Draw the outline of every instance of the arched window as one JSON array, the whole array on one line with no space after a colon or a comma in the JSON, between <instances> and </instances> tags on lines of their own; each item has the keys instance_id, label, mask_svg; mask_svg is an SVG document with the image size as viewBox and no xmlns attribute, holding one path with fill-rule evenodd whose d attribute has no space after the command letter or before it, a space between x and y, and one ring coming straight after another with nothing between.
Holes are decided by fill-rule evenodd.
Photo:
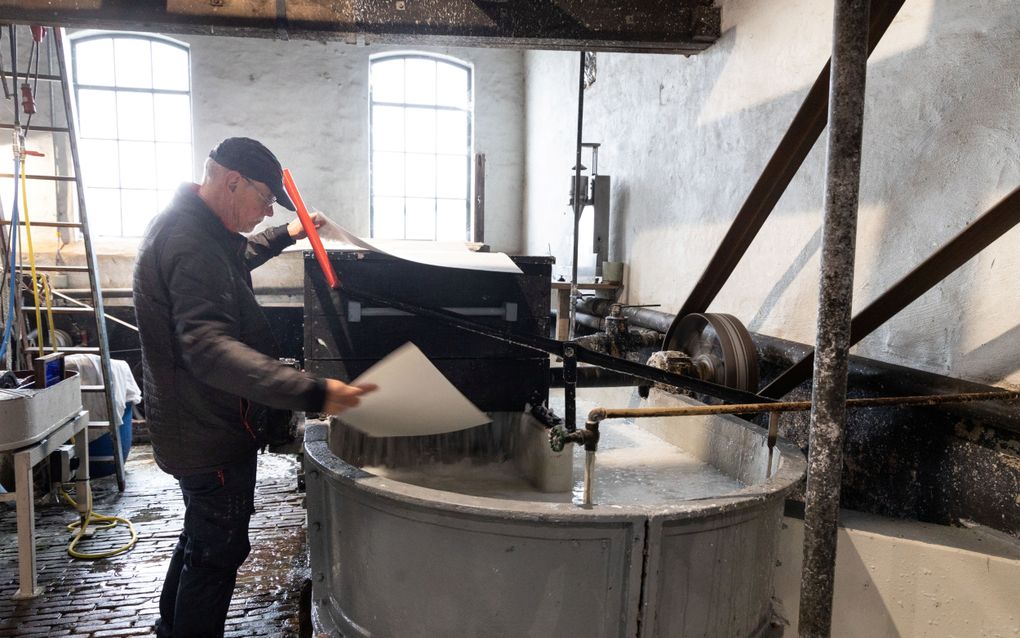
<instances>
[{"instance_id":1,"label":"arched window","mask_svg":"<svg viewBox=\"0 0 1020 638\"><path fill-rule=\"evenodd\" d=\"M187 44L164 37L142 34L87 32L71 37L73 78L78 110L81 167L85 183L91 233L108 236L140 236L151 218L167 205L179 183L193 180L190 56Z\"/></svg>"},{"instance_id":2,"label":"arched window","mask_svg":"<svg viewBox=\"0 0 1020 638\"><path fill-rule=\"evenodd\" d=\"M472 72L469 64L447 57L415 53L411 54L386 54L374 57L370 61L371 196L372 236L381 238L467 241L469 230L469 206L471 187L472 117Z\"/></svg>"}]
</instances>

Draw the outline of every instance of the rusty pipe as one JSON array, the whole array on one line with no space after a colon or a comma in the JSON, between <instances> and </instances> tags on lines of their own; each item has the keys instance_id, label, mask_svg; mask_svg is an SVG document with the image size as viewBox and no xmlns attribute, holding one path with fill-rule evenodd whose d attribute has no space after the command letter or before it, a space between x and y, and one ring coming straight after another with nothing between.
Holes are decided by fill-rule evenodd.
<instances>
[{"instance_id":1,"label":"rusty pipe","mask_svg":"<svg viewBox=\"0 0 1020 638\"><path fill-rule=\"evenodd\" d=\"M614 408L596 407L590 411L587 418L589 422L600 422L607 419L678 416L694 416L736 414L770 413L807 411L811 409L811 401L787 401L788 402L710 405L644 408ZM931 406L943 404L993 400L1013 400L1020 399L1020 391L983 392L937 395L922 395L895 397L881 397L849 399L846 403L848 408L862 408L909 405L922 406Z\"/></svg>"}]
</instances>

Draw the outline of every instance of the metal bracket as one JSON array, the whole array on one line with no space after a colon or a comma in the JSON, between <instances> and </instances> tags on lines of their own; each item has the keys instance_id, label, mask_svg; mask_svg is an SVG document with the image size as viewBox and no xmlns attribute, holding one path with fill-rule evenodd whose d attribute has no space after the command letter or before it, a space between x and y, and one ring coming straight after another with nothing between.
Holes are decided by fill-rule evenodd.
<instances>
[{"instance_id":1,"label":"metal bracket","mask_svg":"<svg viewBox=\"0 0 1020 638\"><path fill-rule=\"evenodd\" d=\"M496 317L511 323L518 321L518 304L514 302L505 302L501 306L491 307L444 307L443 310L464 316L483 317ZM347 301L347 318L349 322L360 322L363 318L373 317L416 316L412 313L389 307L364 307L360 301Z\"/></svg>"}]
</instances>

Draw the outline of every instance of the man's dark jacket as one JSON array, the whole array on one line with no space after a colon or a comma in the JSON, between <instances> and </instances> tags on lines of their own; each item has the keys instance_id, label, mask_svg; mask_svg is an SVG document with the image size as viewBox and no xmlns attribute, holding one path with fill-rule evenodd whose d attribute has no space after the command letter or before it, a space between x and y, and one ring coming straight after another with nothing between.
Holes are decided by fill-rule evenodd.
<instances>
[{"instance_id":1,"label":"man's dark jacket","mask_svg":"<svg viewBox=\"0 0 1020 638\"><path fill-rule=\"evenodd\" d=\"M246 238L227 229L199 196L195 184L180 187L169 207L152 221L141 244L134 273L134 300L142 348L145 413L157 464L167 472L179 476L215 470L252 454L257 447L250 421L250 401L276 408L317 411L324 405L325 382L277 362L277 347L266 318L253 293L250 271L294 243L283 225Z\"/></svg>"}]
</instances>

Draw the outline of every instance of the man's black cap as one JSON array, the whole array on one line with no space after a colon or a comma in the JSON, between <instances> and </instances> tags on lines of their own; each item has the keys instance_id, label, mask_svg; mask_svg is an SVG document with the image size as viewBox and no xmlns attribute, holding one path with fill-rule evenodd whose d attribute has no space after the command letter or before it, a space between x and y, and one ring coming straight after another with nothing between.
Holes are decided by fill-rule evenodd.
<instances>
[{"instance_id":1,"label":"man's black cap","mask_svg":"<svg viewBox=\"0 0 1020 638\"><path fill-rule=\"evenodd\" d=\"M282 166L273 153L266 147L256 140L244 137L232 137L224 140L210 152L209 157L225 168L237 171L249 179L263 183L268 186L279 204L292 211L296 209L283 187Z\"/></svg>"}]
</instances>

